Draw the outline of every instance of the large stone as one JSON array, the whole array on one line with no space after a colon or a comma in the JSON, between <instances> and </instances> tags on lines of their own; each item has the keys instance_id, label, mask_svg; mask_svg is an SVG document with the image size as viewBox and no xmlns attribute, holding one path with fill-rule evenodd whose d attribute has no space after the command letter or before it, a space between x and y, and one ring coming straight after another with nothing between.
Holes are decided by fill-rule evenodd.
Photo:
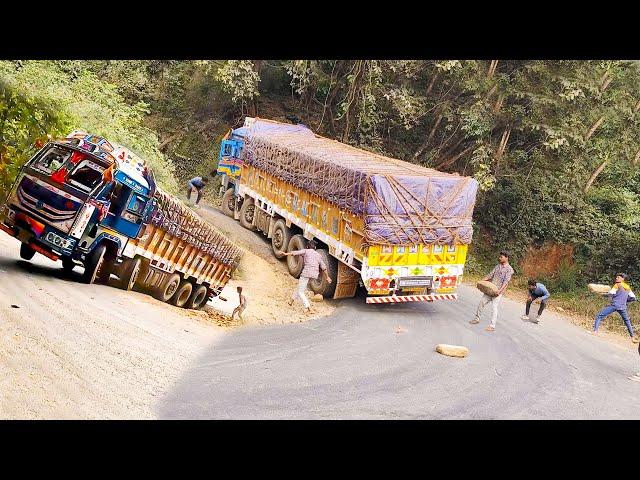
<instances>
[{"instance_id":1,"label":"large stone","mask_svg":"<svg viewBox=\"0 0 640 480\"><path fill-rule=\"evenodd\" d=\"M324 299L322 294L316 294L311 297L311 301L316 302L322 302L323 300Z\"/></svg>"},{"instance_id":2,"label":"large stone","mask_svg":"<svg viewBox=\"0 0 640 480\"><path fill-rule=\"evenodd\" d=\"M607 285L599 284L588 284L588 288L590 292L600 294L608 294L611 289L611 287Z\"/></svg>"},{"instance_id":3,"label":"large stone","mask_svg":"<svg viewBox=\"0 0 640 480\"><path fill-rule=\"evenodd\" d=\"M444 344L439 344L435 347L437 352L448 356L464 358L469 354L469 350L467 347Z\"/></svg>"},{"instance_id":4,"label":"large stone","mask_svg":"<svg viewBox=\"0 0 640 480\"><path fill-rule=\"evenodd\" d=\"M487 295L492 297L496 297L498 294L499 289L496 285L491 282L487 281L481 281L477 282L476 287L482 292Z\"/></svg>"}]
</instances>

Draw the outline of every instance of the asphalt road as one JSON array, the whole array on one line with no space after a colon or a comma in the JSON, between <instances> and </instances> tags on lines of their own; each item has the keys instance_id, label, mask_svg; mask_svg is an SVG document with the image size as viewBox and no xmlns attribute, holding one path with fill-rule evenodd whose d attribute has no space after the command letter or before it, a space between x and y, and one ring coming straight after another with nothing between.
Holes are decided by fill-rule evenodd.
<instances>
[{"instance_id":1,"label":"asphalt road","mask_svg":"<svg viewBox=\"0 0 640 480\"><path fill-rule=\"evenodd\" d=\"M508 299L503 300L496 330L493 334L484 330L490 315L490 307L486 308L482 324L468 324L482 295L472 287L462 286L458 300L410 304L366 305L363 299L342 300L332 316L304 323L278 326L240 328L216 340L192 365L158 407L159 418L269 419L640 419L640 384L628 380L627 376L640 369L640 359L634 344L619 345L592 336L566 319L546 310L539 325L522 321L523 305ZM433 350L438 343L464 345L470 349L470 355L464 359L442 356Z\"/></svg>"},{"instance_id":2,"label":"asphalt road","mask_svg":"<svg viewBox=\"0 0 640 480\"><path fill-rule=\"evenodd\" d=\"M484 332L490 313L488 308L480 325L468 324L480 295L474 288L461 287L459 301L367 306L362 298L339 301L333 315L309 322L224 330L148 296L99 285L83 285L77 282L78 272L66 277L59 266L38 255L31 263L18 260L18 242L2 234L0 246L0 418L130 418L301 419L640 419L640 385L625 378L640 368L636 344L620 345L589 336L584 330L547 310L540 325L520 321L523 305L504 299L495 333ZM438 342L469 346L470 355L463 359L442 356L433 350ZM225 226L234 236L255 235L229 220ZM257 240L256 249L269 256L268 242Z\"/></svg>"}]
</instances>

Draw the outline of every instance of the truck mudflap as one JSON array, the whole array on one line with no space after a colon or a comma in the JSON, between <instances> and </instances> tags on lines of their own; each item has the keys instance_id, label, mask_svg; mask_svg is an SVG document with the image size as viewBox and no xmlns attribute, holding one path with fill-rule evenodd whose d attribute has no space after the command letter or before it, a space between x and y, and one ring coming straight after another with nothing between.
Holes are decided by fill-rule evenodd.
<instances>
[{"instance_id":1,"label":"truck mudflap","mask_svg":"<svg viewBox=\"0 0 640 480\"><path fill-rule=\"evenodd\" d=\"M452 294L440 294L418 295L401 295L378 297L366 297L366 303L398 303L422 301L430 302L436 300L453 300L457 299L457 292Z\"/></svg>"}]
</instances>

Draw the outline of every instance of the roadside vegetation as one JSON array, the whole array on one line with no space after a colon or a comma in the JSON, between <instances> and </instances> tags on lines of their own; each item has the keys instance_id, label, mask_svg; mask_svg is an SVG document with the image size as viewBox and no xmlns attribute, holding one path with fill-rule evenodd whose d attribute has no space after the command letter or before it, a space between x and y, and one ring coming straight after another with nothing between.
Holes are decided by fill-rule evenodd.
<instances>
[{"instance_id":1,"label":"roadside vegetation","mask_svg":"<svg viewBox=\"0 0 640 480\"><path fill-rule=\"evenodd\" d=\"M640 171L640 72L636 61L392 61L365 60L155 61L0 61L0 190L6 189L36 139L82 127L129 146L150 161L165 188L175 192L192 176L209 174L215 167L220 140L229 128L240 126L246 114L305 124L318 133L357 146L436 169L476 177L480 186L475 213L475 235L469 258L467 279L487 272L500 249L511 250L517 287L534 275L549 287L555 305L591 319L605 300L586 291L587 282L611 283L615 271L627 271L635 288L640 284ZM220 184L211 181L207 194L211 199ZM632 319L639 307L631 306Z\"/></svg>"}]
</instances>

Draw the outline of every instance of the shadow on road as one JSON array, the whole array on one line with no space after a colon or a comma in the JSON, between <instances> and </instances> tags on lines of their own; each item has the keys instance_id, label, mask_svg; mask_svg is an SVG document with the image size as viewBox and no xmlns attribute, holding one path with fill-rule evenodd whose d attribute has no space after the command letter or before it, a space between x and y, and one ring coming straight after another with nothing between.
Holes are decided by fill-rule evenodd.
<instances>
[{"instance_id":1,"label":"shadow on road","mask_svg":"<svg viewBox=\"0 0 640 480\"><path fill-rule=\"evenodd\" d=\"M20 274L28 273L39 277L54 278L68 282L81 283L81 275L82 267L78 267L69 273L65 271L60 264L54 264L51 266L47 266L20 259L16 260L4 258L0 258L0 270ZM112 277L109 281L109 286L116 287L116 280Z\"/></svg>"}]
</instances>

